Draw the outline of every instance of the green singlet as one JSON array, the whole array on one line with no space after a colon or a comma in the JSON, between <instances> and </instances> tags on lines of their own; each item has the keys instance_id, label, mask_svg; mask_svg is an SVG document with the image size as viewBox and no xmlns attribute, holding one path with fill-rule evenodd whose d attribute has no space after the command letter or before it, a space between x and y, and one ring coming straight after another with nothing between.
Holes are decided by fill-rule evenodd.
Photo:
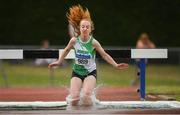
<instances>
[{"instance_id":1,"label":"green singlet","mask_svg":"<svg viewBox=\"0 0 180 115\"><path fill-rule=\"evenodd\" d=\"M84 76L85 75L86 75L96 69L95 57L95 53L96 53L94 48L93 47L92 42L94 38L91 35L88 41L86 42L82 42L80 36L79 36L76 41L75 46L74 44L75 56L75 62L73 66L73 71L80 75Z\"/></svg>"}]
</instances>

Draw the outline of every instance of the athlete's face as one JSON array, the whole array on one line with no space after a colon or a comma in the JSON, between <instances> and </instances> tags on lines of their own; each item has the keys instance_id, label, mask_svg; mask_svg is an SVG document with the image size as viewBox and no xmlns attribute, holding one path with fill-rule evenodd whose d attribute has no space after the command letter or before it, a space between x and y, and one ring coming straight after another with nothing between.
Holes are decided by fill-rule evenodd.
<instances>
[{"instance_id":1,"label":"athlete's face","mask_svg":"<svg viewBox=\"0 0 180 115\"><path fill-rule=\"evenodd\" d=\"M91 25L90 21L86 20L82 20L80 23L80 33L83 35L89 35L91 31Z\"/></svg>"}]
</instances>

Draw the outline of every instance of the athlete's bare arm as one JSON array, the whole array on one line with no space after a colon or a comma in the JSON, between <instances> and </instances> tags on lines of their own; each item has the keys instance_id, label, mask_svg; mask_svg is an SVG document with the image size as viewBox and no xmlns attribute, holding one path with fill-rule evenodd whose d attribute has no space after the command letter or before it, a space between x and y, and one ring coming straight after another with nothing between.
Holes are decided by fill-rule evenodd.
<instances>
[{"instance_id":1,"label":"athlete's bare arm","mask_svg":"<svg viewBox=\"0 0 180 115\"><path fill-rule=\"evenodd\" d=\"M97 40L93 39L93 46L96 50L96 51L100 52L99 53L105 61L106 61L110 64L118 69L124 69L128 68L128 64L123 63L117 64L110 55L106 53L100 44Z\"/></svg>"},{"instance_id":2,"label":"athlete's bare arm","mask_svg":"<svg viewBox=\"0 0 180 115\"><path fill-rule=\"evenodd\" d=\"M56 61L48 65L50 66L47 67L51 68L51 67L60 65L69 52L72 48L76 41L76 38L75 37L71 38L71 39L68 44L65 48L61 54L59 54L59 59Z\"/></svg>"}]
</instances>

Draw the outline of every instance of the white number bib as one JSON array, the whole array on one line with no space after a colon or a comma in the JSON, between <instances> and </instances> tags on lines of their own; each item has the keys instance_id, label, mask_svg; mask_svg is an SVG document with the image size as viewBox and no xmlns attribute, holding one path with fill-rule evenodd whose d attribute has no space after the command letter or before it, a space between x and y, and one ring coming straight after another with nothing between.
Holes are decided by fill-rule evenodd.
<instances>
[{"instance_id":1,"label":"white number bib","mask_svg":"<svg viewBox=\"0 0 180 115\"><path fill-rule=\"evenodd\" d=\"M81 65L88 65L90 60L88 59L81 59L77 58L76 60L76 64Z\"/></svg>"}]
</instances>

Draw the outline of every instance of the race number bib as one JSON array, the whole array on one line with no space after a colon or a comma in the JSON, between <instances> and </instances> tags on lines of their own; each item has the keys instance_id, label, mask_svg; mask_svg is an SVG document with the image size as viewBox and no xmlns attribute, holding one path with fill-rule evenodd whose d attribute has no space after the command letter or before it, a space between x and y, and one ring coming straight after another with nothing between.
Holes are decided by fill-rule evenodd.
<instances>
[{"instance_id":1,"label":"race number bib","mask_svg":"<svg viewBox=\"0 0 180 115\"><path fill-rule=\"evenodd\" d=\"M89 60L87 59L79 59L79 57L76 61L77 64L80 65L85 65L89 64Z\"/></svg>"}]
</instances>

